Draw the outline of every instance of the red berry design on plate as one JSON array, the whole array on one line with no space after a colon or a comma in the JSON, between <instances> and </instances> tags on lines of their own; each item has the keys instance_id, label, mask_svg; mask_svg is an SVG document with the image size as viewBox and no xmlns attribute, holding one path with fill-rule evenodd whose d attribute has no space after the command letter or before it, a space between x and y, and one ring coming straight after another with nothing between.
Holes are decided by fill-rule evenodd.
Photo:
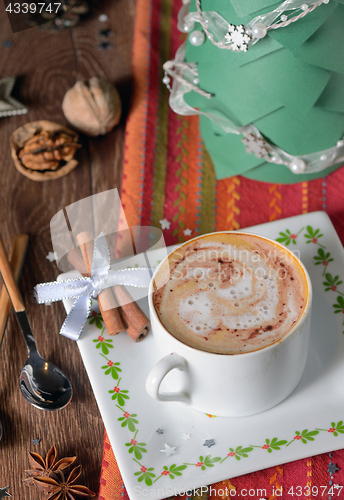
<instances>
[{"instance_id":1,"label":"red berry design on plate","mask_svg":"<svg viewBox=\"0 0 344 500\"><path fill-rule=\"evenodd\" d=\"M328 431L329 433L333 433L336 429L331 427Z\"/></svg>"},{"instance_id":2,"label":"red berry design on plate","mask_svg":"<svg viewBox=\"0 0 344 500\"><path fill-rule=\"evenodd\" d=\"M302 436L300 435L296 435L294 438L294 440L300 440Z\"/></svg>"},{"instance_id":3,"label":"red berry design on plate","mask_svg":"<svg viewBox=\"0 0 344 500\"><path fill-rule=\"evenodd\" d=\"M266 444L263 446L262 445L262 449L266 450L266 449L270 448L270 445Z\"/></svg>"},{"instance_id":4,"label":"red berry design on plate","mask_svg":"<svg viewBox=\"0 0 344 500\"><path fill-rule=\"evenodd\" d=\"M232 457L235 456L235 452L231 452L226 455Z\"/></svg>"},{"instance_id":5,"label":"red berry design on plate","mask_svg":"<svg viewBox=\"0 0 344 500\"><path fill-rule=\"evenodd\" d=\"M201 467L203 464L203 462L197 462L196 465L197 467Z\"/></svg>"},{"instance_id":6,"label":"red berry design on plate","mask_svg":"<svg viewBox=\"0 0 344 500\"><path fill-rule=\"evenodd\" d=\"M114 387L114 391L115 393L119 393L120 392L120 388L118 387Z\"/></svg>"},{"instance_id":7,"label":"red berry design on plate","mask_svg":"<svg viewBox=\"0 0 344 500\"><path fill-rule=\"evenodd\" d=\"M107 365L111 367L115 364L110 360L111 361L108 361Z\"/></svg>"},{"instance_id":8,"label":"red berry design on plate","mask_svg":"<svg viewBox=\"0 0 344 500\"><path fill-rule=\"evenodd\" d=\"M144 466L143 465L140 469L144 474L147 470L148 469Z\"/></svg>"},{"instance_id":9,"label":"red berry design on plate","mask_svg":"<svg viewBox=\"0 0 344 500\"><path fill-rule=\"evenodd\" d=\"M112 344L113 340L105 339L103 335L105 328L106 327L104 327L101 334L95 339L92 341L96 343L96 349L101 349L102 352L105 356L109 354L109 349L113 348L114 347Z\"/></svg>"},{"instance_id":10,"label":"red berry design on plate","mask_svg":"<svg viewBox=\"0 0 344 500\"><path fill-rule=\"evenodd\" d=\"M165 470L160 474L165 476L169 475L169 471L167 470Z\"/></svg>"},{"instance_id":11,"label":"red berry design on plate","mask_svg":"<svg viewBox=\"0 0 344 500\"><path fill-rule=\"evenodd\" d=\"M123 416L126 418L129 418L130 416L131 415L127 412L124 412Z\"/></svg>"},{"instance_id":12,"label":"red berry design on plate","mask_svg":"<svg viewBox=\"0 0 344 500\"><path fill-rule=\"evenodd\" d=\"M133 439L131 439L130 443L134 446L138 445L137 444L137 441Z\"/></svg>"},{"instance_id":13,"label":"red berry design on plate","mask_svg":"<svg viewBox=\"0 0 344 500\"><path fill-rule=\"evenodd\" d=\"M312 243L316 244L318 240L316 239L318 238L313 238L312 241Z\"/></svg>"}]
</instances>

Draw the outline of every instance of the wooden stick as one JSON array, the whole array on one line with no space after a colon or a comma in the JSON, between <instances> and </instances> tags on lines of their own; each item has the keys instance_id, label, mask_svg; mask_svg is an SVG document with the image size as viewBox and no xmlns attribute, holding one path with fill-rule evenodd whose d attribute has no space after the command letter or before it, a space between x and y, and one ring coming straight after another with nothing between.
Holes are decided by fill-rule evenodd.
<instances>
[{"instance_id":1,"label":"wooden stick","mask_svg":"<svg viewBox=\"0 0 344 500\"><path fill-rule=\"evenodd\" d=\"M143 340L148 333L150 329L150 321L134 300L126 289L122 286L114 286L114 293L121 310L122 315L125 322L128 326L126 332L137 342Z\"/></svg>"},{"instance_id":2,"label":"wooden stick","mask_svg":"<svg viewBox=\"0 0 344 500\"><path fill-rule=\"evenodd\" d=\"M13 272L15 279L18 282L22 269L28 245L29 238L28 235L17 234L14 238L12 251L10 258L10 262ZM11 303L7 293L6 287L3 286L0 297L0 345L1 345L6 327L8 317L11 307Z\"/></svg>"},{"instance_id":3,"label":"wooden stick","mask_svg":"<svg viewBox=\"0 0 344 500\"><path fill-rule=\"evenodd\" d=\"M97 299L104 322L109 335L114 335L126 329L125 325L119 312L118 305L112 293L111 289L104 289L99 295ZM82 232L76 237L81 250L83 260L86 265L88 275L90 275L91 271L93 252L93 237L91 233L87 232ZM80 260L74 252L71 257L75 264Z\"/></svg>"}]
</instances>

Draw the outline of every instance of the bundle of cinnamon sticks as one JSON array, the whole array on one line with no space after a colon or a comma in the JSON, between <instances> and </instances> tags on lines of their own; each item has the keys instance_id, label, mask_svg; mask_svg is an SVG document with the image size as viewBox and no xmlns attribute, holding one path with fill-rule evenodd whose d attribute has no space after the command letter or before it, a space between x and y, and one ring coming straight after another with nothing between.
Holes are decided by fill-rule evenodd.
<instances>
[{"instance_id":1,"label":"bundle of cinnamon sticks","mask_svg":"<svg viewBox=\"0 0 344 500\"><path fill-rule=\"evenodd\" d=\"M114 335L126 330L135 342L141 341L148 333L150 329L150 321L128 292L123 286L118 285L111 288L104 289L97 298L100 310L107 330L110 335ZM93 254L93 237L91 233L87 232L82 232L77 236L77 240L80 250L76 248L69 252L68 257L70 264L84 276L90 276Z\"/></svg>"}]
</instances>

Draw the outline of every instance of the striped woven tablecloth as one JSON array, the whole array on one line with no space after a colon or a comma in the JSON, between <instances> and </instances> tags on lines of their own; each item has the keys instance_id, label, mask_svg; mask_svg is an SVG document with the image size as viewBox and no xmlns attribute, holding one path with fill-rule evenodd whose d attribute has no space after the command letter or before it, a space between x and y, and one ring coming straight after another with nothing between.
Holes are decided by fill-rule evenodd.
<instances>
[{"instance_id":1,"label":"striped woven tablecloth","mask_svg":"<svg viewBox=\"0 0 344 500\"><path fill-rule=\"evenodd\" d=\"M162 81L162 63L173 57L183 38L176 26L177 14L181 6L181 0L137 0L133 55L134 88L132 105L126 128L125 153L121 198L129 225L159 226L164 218L169 229L164 229L164 237L167 245L183 242L197 235L218 230L232 230L322 209L328 213L342 241L344 240L344 167L326 178L289 185L262 183L241 177L233 177L216 182L211 160L204 147L200 135L198 117L180 117L168 108L168 92ZM344 485L344 450L316 456L218 483L207 494L207 499L228 499L228 491L235 487L236 491L266 489L266 500L272 500L276 498L324 498L331 500L331 495L319 493L310 497L305 494L305 486L330 486L334 484ZM99 500L119 500L128 498L109 440L105 433ZM344 498L344 494L335 494L332 498ZM256 494L248 498L260 500L260 496ZM294 485L294 495L287 494ZM302 494L297 490L296 486L302 486ZM282 497L277 494L282 486ZM248 497L236 495L239 499Z\"/></svg>"}]
</instances>

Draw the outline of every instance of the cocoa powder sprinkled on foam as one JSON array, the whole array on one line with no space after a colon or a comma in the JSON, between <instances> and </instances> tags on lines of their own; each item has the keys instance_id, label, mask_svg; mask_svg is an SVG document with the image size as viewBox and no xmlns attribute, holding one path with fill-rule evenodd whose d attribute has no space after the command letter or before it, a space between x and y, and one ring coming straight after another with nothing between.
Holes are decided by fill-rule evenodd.
<instances>
[{"instance_id":1,"label":"cocoa powder sprinkled on foam","mask_svg":"<svg viewBox=\"0 0 344 500\"><path fill-rule=\"evenodd\" d=\"M235 233L202 237L195 243L186 244L178 250L178 258L170 262L170 277L166 284L153 294L154 304L160 319L168 331L184 343L207 351L231 354L253 351L274 343L286 335L299 319L306 304L307 284L302 270L296 260L278 246L259 237ZM261 274L258 280L259 269Z\"/></svg>"}]
</instances>

